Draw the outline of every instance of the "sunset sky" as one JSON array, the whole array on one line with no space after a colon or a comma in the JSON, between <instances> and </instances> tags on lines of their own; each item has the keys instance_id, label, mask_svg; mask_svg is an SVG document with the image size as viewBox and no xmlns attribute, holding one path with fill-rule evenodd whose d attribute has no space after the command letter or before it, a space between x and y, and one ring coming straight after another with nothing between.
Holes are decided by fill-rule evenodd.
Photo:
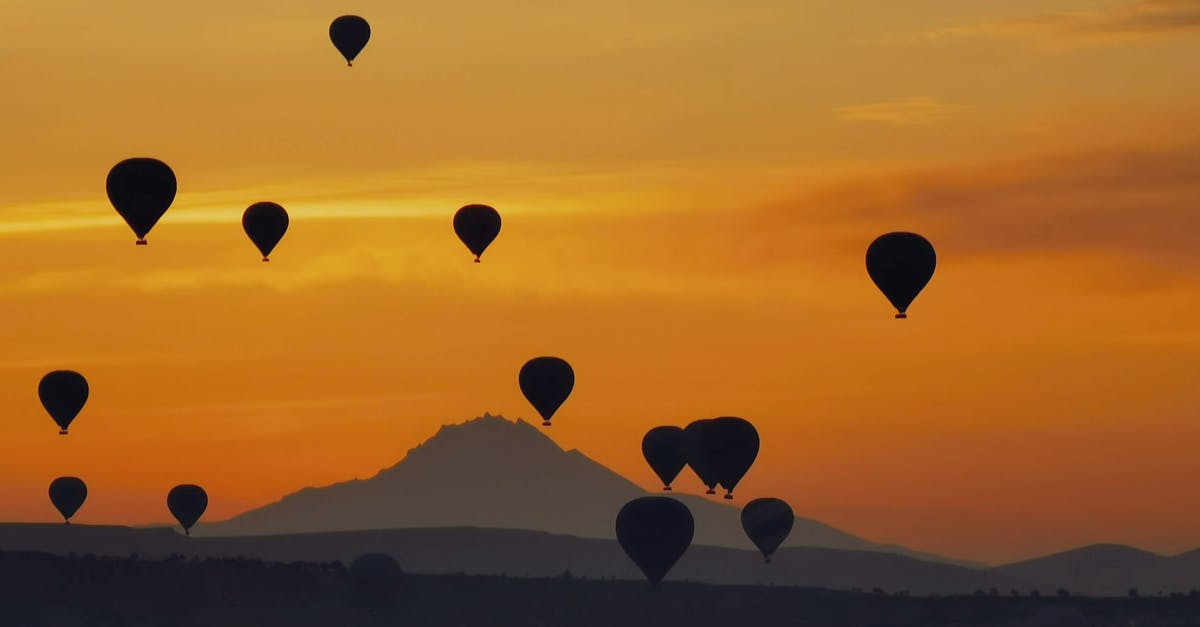
<instances>
[{"instance_id":1,"label":"sunset sky","mask_svg":"<svg viewBox=\"0 0 1200 627\"><path fill-rule=\"evenodd\" d=\"M559 355L573 364L578 384L548 434L649 488L658 486L638 447L647 428L725 414L751 419L764 439L759 460L738 489L739 499L777 495L806 515L875 541L997 563L1097 542L1122 542L1165 553L1200 548L1200 62L1200 0L608 0L448 1L434 3L214 0L201 3L14 0L0 4L0 231L3 322L0 341L0 520L59 521L45 494L57 475L83 476L91 490L79 523L165 523L165 492L176 483L203 483L212 498L207 520L228 517L302 487L373 475L446 424L489 412L533 419L516 383L520 364L537 355ZM872 238L891 230L920 231L938 248L938 273L901 322L865 274L863 255ZM103 181L114 163L135 155L161 158L177 172L180 194L143 248L107 201ZM38 404L37 380L58 367L79 370L91 381L92 398L65 439ZM478 265L452 233L451 216L460 205L491 203L504 215L503 231ZM257 200L281 203L293 225L266 265L240 229L241 211ZM373 39L350 70L326 37L331 18L353 12L371 21Z\"/></svg>"}]
</instances>

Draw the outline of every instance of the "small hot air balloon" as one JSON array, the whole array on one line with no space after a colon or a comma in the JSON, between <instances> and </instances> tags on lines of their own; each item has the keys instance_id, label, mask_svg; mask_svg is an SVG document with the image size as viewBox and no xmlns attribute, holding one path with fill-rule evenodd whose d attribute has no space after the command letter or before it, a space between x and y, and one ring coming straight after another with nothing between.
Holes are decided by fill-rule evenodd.
<instances>
[{"instance_id":1,"label":"small hot air balloon","mask_svg":"<svg viewBox=\"0 0 1200 627\"><path fill-rule=\"evenodd\" d=\"M720 417L712 420L703 430L700 436L701 457L706 460L713 474L727 491L724 498L733 499L733 490L742 477L747 473L757 456L760 444L758 433L751 423L741 418L733 417Z\"/></svg>"},{"instance_id":2,"label":"small hot air balloon","mask_svg":"<svg viewBox=\"0 0 1200 627\"><path fill-rule=\"evenodd\" d=\"M49 487L49 495L51 502L64 518L66 523L70 525L70 518L78 511L85 501L87 496L87 489L85 483L77 477L60 477L53 480Z\"/></svg>"},{"instance_id":3,"label":"small hot air balloon","mask_svg":"<svg viewBox=\"0 0 1200 627\"><path fill-rule=\"evenodd\" d=\"M897 310L896 319L905 319L907 309L932 278L936 265L936 253L930 242L918 234L905 232L895 232L882 235L872 242L866 253L866 263L869 276Z\"/></svg>"},{"instance_id":4,"label":"small hot air balloon","mask_svg":"<svg viewBox=\"0 0 1200 627\"><path fill-rule=\"evenodd\" d=\"M674 426L660 426L652 429L646 433L642 441L642 452L648 464L664 484L663 491L672 491L670 485L686 465L683 452L683 445L684 429Z\"/></svg>"},{"instance_id":5,"label":"small hot air balloon","mask_svg":"<svg viewBox=\"0 0 1200 627\"><path fill-rule=\"evenodd\" d=\"M637 498L627 503L618 513L615 526L618 542L630 559L635 563L655 588L690 546L694 532L694 519L686 505L672 498L661 496Z\"/></svg>"},{"instance_id":6,"label":"small hot air balloon","mask_svg":"<svg viewBox=\"0 0 1200 627\"><path fill-rule=\"evenodd\" d=\"M767 563L771 561L770 557L789 535L794 523L794 514L787 502L774 498L761 498L753 500L746 504L741 513L741 522L746 535L759 549Z\"/></svg>"},{"instance_id":7,"label":"small hot air balloon","mask_svg":"<svg viewBox=\"0 0 1200 627\"><path fill-rule=\"evenodd\" d=\"M711 422L711 419L703 419L692 422L685 427L682 440L682 449L685 462L693 471L707 488L706 494L715 494L715 488L720 481L714 470L701 445L701 440L703 433Z\"/></svg>"},{"instance_id":8,"label":"small hot air balloon","mask_svg":"<svg viewBox=\"0 0 1200 627\"><path fill-rule=\"evenodd\" d=\"M544 419L543 426L550 426L552 417L572 392L575 379L573 369L565 360L555 357L538 357L527 362L521 369L519 375L519 387L526 398Z\"/></svg>"},{"instance_id":9,"label":"small hot air balloon","mask_svg":"<svg viewBox=\"0 0 1200 627\"><path fill-rule=\"evenodd\" d=\"M85 378L77 372L68 370L58 370L46 374L41 380L38 387L38 393L41 403L60 428L60 435L67 435L69 426L85 405L89 396L89 387Z\"/></svg>"},{"instance_id":10,"label":"small hot air balloon","mask_svg":"<svg viewBox=\"0 0 1200 627\"><path fill-rule=\"evenodd\" d=\"M334 19L329 28L329 36L334 45L346 60L348 65L352 67L354 60L367 44L370 38L371 30L367 21L361 17L353 15L344 15Z\"/></svg>"},{"instance_id":11,"label":"small hot air balloon","mask_svg":"<svg viewBox=\"0 0 1200 627\"><path fill-rule=\"evenodd\" d=\"M106 182L107 193L111 203L137 236L136 245L146 245L145 237L172 204L177 191L177 181L172 169L160 160L149 158L132 158L120 162L111 169Z\"/></svg>"},{"instance_id":12,"label":"small hot air balloon","mask_svg":"<svg viewBox=\"0 0 1200 627\"><path fill-rule=\"evenodd\" d=\"M243 215L242 222L245 232L262 254L262 261L269 262L269 255L287 231L289 224L289 218L285 209L276 203L270 202L258 202L247 208Z\"/></svg>"},{"instance_id":13,"label":"small hot air balloon","mask_svg":"<svg viewBox=\"0 0 1200 627\"><path fill-rule=\"evenodd\" d=\"M460 208L456 213L453 220L454 230L460 239L476 257L475 262L480 262L480 257L486 249L497 237L501 228L501 218L498 212L490 206L478 204L472 204Z\"/></svg>"},{"instance_id":14,"label":"small hot air balloon","mask_svg":"<svg viewBox=\"0 0 1200 627\"><path fill-rule=\"evenodd\" d=\"M190 530L205 512L208 502L207 494L200 486L188 484L174 486L167 495L167 505L169 510L185 530L185 535L190 535Z\"/></svg>"}]
</instances>

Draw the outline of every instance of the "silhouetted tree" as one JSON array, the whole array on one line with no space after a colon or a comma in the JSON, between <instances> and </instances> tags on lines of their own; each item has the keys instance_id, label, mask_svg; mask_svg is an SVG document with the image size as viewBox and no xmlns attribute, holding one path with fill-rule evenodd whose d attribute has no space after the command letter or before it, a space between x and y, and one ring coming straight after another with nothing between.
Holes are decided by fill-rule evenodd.
<instances>
[{"instance_id":1,"label":"silhouetted tree","mask_svg":"<svg viewBox=\"0 0 1200 627\"><path fill-rule=\"evenodd\" d=\"M1128 596L1131 598L1139 598L1140 596L1139 592L1137 588L1130 588L1128 592Z\"/></svg>"},{"instance_id":2,"label":"silhouetted tree","mask_svg":"<svg viewBox=\"0 0 1200 627\"><path fill-rule=\"evenodd\" d=\"M1059 597L1063 597L1065 598L1070 596L1070 592L1067 589L1063 588L1059 588L1056 592Z\"/></svg>"}]
</instances>

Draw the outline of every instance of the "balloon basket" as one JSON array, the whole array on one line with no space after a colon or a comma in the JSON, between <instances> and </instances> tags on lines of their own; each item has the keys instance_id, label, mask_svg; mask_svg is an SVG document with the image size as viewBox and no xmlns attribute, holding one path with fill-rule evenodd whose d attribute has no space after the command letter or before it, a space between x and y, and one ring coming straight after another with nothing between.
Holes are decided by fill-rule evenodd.
<instances>
[{"instance_id":1,"label":"balloon basket","mask_svg":"<svg viewBox=\"0 0 1200 627\"><path fill-rule=\"evenodd\" d=\"M773 562L772 561L770 557L765 557L764 562L765 563L769 564Z\"/></svg>"},{"instance_id":2,"label":"balloon basket","mask_svg":"<svg viewBox=\"0 0 1200 627\"><path fill-rule=\"evenodd\" d=\"M147 241L144 239L138 239L135 243L135 245L142 246L143 246L147 245Z\"/></svg>"},{"instance_id":3,"label":"balloon basket","mask_svg":"<svg viewBox=\"0 0 1200 627\"><path fill-rule=\"evenodd\" d=\"M268 262L270 261L269 258L265 257L263 257L262 260L262 262Z\"/></svg>"},{"instance_id":4,"label":"balloon basket","mask_svg":"<svg viewBox=\"0 0 1200 627\"><path fill-rule=\"evenodd\" d=\"M481 263L481 259L478 257L477 256L474 260L474 263Z\"/></svg>"},{"instance_id":5,"label":"balloon basket","mask_svg":"<svg viewBox=\"0 0 1200 627\"><path fill-rule=\"evenodd\" d=\"M715 495L716 493L717 492L713 489L711 488L706 491L706 494L711 495Z\"/></svg>"},{"instance_id":6,"label":"balloon basket","mask_svg":"<svg viewBox=\"0 0 1200 627\"><path fill-rule=\"evenodd\" d=\"M542 426L546 427L551 426L551 422L549 420L545 420L542 424Z\"/></svg>"},{"instance_id":7,"label":"balloon basket","mask_svg":"<svg viewBox=\"0 0 1200 627\"><path fill-rule=\"evenodd\" d=\"M68 435L68 431L65 429L60 429L59 434L63 436Z\"/></svg>"},{"instance_id":8,"label":"balloon basket","mask_svg":"<svg viewBox=\"0 0 1200 627\"><path fill-rule=\"evenodd\" d=\"M907 319L907 314L903 312L895 314L895 319Z\"/></svg>"},{"instance_id":9,"label":"balloon basket","mask_svg":"<svg viewBox=\"0 0 1200 627\"><path fill-rule=\"evenodd\" d=\"M664 486L663 491L672 491L672 488L669 486Z\"/></svg>"},{"instance_id":10,"label":"balloon basket","mask_svg":"<svg viewBox=\"0 0 1200 627\"><path fill-rule=\"evenodd\" d=\"M733 496L732 493L726 493L723 498L727 500L733 500Z\"/></svg>"}]
</instances>

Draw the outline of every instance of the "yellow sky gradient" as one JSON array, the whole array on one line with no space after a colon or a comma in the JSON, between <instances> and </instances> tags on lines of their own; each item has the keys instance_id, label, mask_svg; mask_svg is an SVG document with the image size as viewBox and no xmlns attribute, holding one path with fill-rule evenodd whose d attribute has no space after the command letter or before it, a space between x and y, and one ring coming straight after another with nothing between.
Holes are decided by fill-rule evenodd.
<instances>
[{"instance_id":1,"label":"yellow sky gradient","mask_svg":"<svg viewBox=\"0 0 1200 627\"><path fill-rule=\"evenodd\" d=\"M738 497L781 496L798 512L875 540L991 562L1106 540L1170 552L1200 547L1198 382L1200 266L1194 243L1200 220L1200 44L1194 0L1090 1L815 0L495 3L459 0L418 7L370 0L331 9L326 2L107 3L67 0L0 5L0 130L1 295L5 312L0 338L0 520L56 520L44 488L56 475L84 476L91 493L78 521L133 524L166 520L165 493L174 483L201 482L212 496L208 517L221 519L303 487L374 474L438 429L485 412L531 417L515 378L526 358L553 353L571 361L579 381L549 434L649 488L656 484L637 447L646 428L717 415L742 415L757 424L765 444ZM888 230L919 230L939 249L939 270L904 322L897 322L862 268L866 244ZM129 156L157 156L175 168L181 192L143 249L105 199L103 178L114 163ZM36 402L37 379L56 367L87 375L93 397L65 439ZM496 205L505 219L502 233L477 266L449 227L453 210L472 201ZM288 235L264 265L240 229L240 212L257 200L279 201L293 217ZM372 21L373 38L349 70L325 36L331 17L353 11Z\"/></svg>"}]
</instances>

